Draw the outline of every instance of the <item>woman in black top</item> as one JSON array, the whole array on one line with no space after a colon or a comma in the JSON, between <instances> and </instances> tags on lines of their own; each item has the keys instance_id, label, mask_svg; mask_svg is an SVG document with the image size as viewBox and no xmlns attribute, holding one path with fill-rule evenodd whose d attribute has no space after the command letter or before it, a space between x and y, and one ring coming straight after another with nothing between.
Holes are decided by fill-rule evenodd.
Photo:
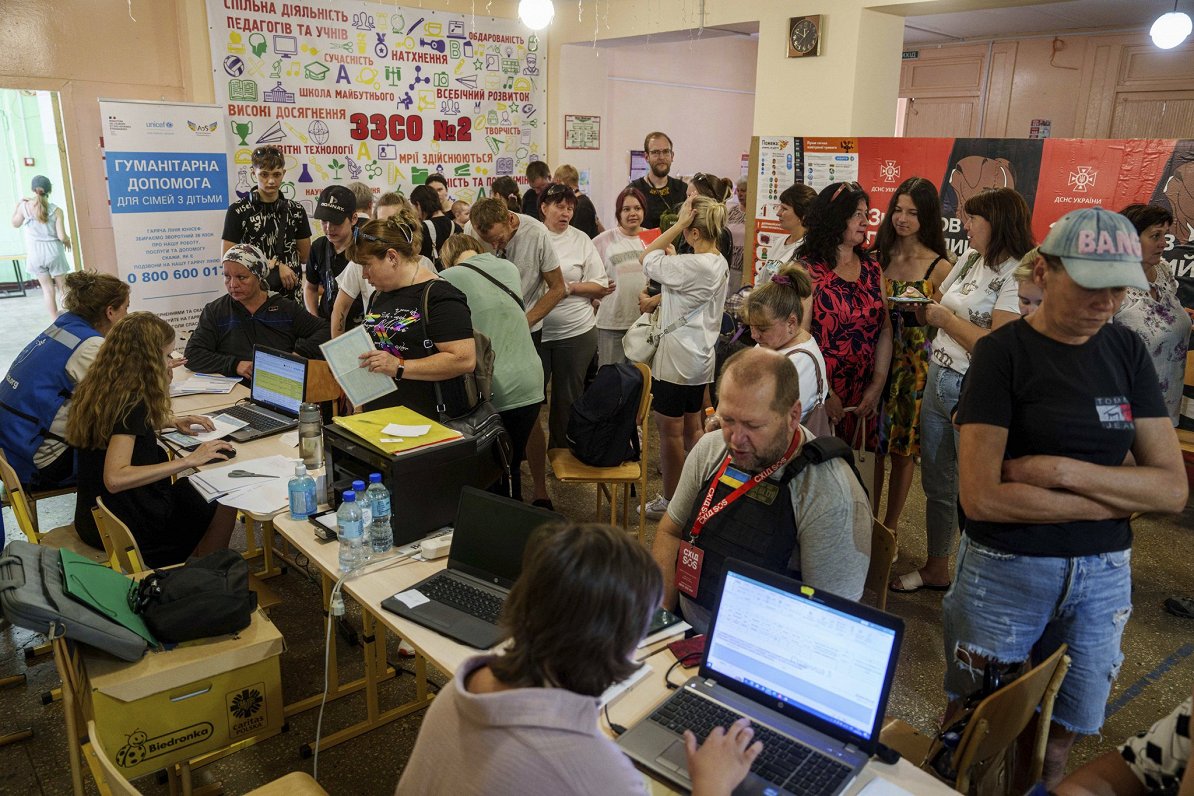
<instances>
[{"instance_id":1,"label":"woman in black top","mask_svg":"<svg viewBox=\"0 0 1194 796\"><path fill-rule=\"evenodd\" d=\"M195 434L194 425L212 431L211 419L201 416L174 417L169 400L170 371L167 361L174 348L175 336L171 326L150 312L135 312L113 325L91 368L75 392L67 427L67 442L78 450L78 495L74 526L81 539L96 548L103 548L90 511L101 496L109 509L128 526L137 541L147 566L156 567L179 563L192 554L201 555L227 547L237 513L234 509L205 501L185 479L171 483L170 477L208 462L225 460L232 445L222 441L206 442L187 455L169 460L157 440L157 430L171 425L184 434Z\"/></svg>"},{"instance_id":2,"label":"woman in black top","mask_svg":"<svg viewBox=\"0 0 1194 796\"><path fill-rule=\"evenodd\" d=\"M398 390L365 405L367 410L402 405L433 419L438 419L436 388L438 383L447 416L457 417L470 410L462 377L475 368L476 356L471 317L464 293L419 264L423 227L410 210L404 209L384 220L373 220L358 229L355 242L349 249L349 258L362 266L365 278L376 290L368 305L363 325L373 340L377 350L361 355L361 365L371 371L384 373L396 381Z\"/></svg>"},{"instance_id":3,"label":"woman in black top","mask_svg":"<svg viewBox=\"0 0 1194 796\"><path fill-rule=\"evenodd\" d=\"M414 187L409 198L411 203L421 222L422 242L418 252L440 268L439 252L447 238L464 230L443 211L439 195L434 188L426 185Z\"/></svg>"}]
</instances>

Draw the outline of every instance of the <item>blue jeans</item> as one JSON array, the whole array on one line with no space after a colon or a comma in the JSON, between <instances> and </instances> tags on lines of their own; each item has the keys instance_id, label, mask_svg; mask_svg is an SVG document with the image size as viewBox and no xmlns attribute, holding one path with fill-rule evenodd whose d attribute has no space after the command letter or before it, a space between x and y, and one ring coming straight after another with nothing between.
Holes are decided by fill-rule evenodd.
<instances>
[{"instance_id":1,"label":"blue jeans","mask_svg":"<svg viewBox=\"0 0 1194 796\"><path fill-rule=\"evenodd\" d=\"M982 671L958 659L959 648L999 663L1017 663L1032 658L1043 660L1065 642L1072 664L1055 702L1053 721L1077 734L1097 734L1102 725L1109 691L1124 658L1119 644L1131 610L1130 550L1073 558L1026 556L1001 552L976 543L963 534L953 585L943 600L944 637L946 658L945 690L951 700L973 693L982 683Z\"/></svg>"},{"instance_id":2,"label":"blue jeans","mask_svg":"<svg viewBox=\"0 0 1194 796\"><path fill-rule=\"evenodd\" d=\"M962 374L931 361L928 370L926 384L921 406L920 440L922 485L926 496L926 530L929 556L948 558L952 551L957 529L958 461L958 433L952 422L952 413L959 400L962 378Z\"/></svg>"}]
</instances>

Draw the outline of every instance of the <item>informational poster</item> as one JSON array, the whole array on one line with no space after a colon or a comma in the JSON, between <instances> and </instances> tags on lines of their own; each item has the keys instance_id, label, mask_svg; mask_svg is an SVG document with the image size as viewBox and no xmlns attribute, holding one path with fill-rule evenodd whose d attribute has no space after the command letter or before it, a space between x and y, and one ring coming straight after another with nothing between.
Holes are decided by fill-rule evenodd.
<instances>
[{"instance_id":1,"label":"informational poster","mask_svg":"<svg viewBox=\"0 0 1194 796\"><path fill-rule=\"evenodd\" d=\"M253 185L250 167L252 149L269 143L284 151L288 168L282 195L302 202L310 213L322 188L358 180L371 186L376 194L389 191L407 193L433 173L445 176L452 196L471 202L486 194L496 176L511 176L525 184L525 167L531 159L545 157L546 48L537 35L514 20L387 4L334 0L207 0L216 95L228 114L224 141L232 158L231 186L235 197L244 196Z\"/></svg>"},{"instance_id":2,"label":"informational poster","mask_svg":"<svg viewBox=\"0 0 1194 796\"><path fill-rule=\"evenodd\" d=\"M223 293L220 262L220 239L228 198L228 170L223 138L225 125L220 106L108 100L100 100L105 163L118 273L131 288L130 309L151 311L169 322L182 335L192 332L203 305Z\"/></svg>"},{"instance_id":3,"label":"informational poster","mask_svg":"<svg viewBox=\"0 0 1194 796\"><path fill-rule=\"evenodd\" d=\"M780 137L760 137L758 148L757 187L748 194L753 197L755 225L751 238L752 262L763 263L769 259L771 247L784 241L789 233L779 225L779 198L782 192L798 180L800 173L800 139Z\"/></svg>"},{"instance_id":4,"label":"informational poster","mask_svg":"<svg viewBox=\"0 0 1194 796\"><path fill-rule=\"evenodd\" d=\"M600 150L600 130L601 120L599 116L572 115L568 114L565 117L565 149Z\"/></svg>"},{"instance_id":5,"label":"informational poster","mask_svg":"<svg viewBox=\"0 0 1194 796\"><path fill-rule=\"evenodd\" d=\"M899 184L912 177L926 178L939 188L946 242L955 257L967 248L965 204L969 198L991 188L1013 188L1024 197L1032 213L1032 230L1037 241L1043 240L1054 222L1072 209L1098 205L1115 211L1135 203L1153 203L1169 209L1176 219L1163 258L1178 279L1180 298L1186 307L1194 308L1194 139L1067 139L859 138L855 139L755 138L760 154L756 216L754 223L756 237L770 232L768 198L775 191L764 154L780 142L795 141L797 169L807 183L819 190L836 181L857 180L870 199L869 236L873 237Z\"/></svg>"}]
</instances>

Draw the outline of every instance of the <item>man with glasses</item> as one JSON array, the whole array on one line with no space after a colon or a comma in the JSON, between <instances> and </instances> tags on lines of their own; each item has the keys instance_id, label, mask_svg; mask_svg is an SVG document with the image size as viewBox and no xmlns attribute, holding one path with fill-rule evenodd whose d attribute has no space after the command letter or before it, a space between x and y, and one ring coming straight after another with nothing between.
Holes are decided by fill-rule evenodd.
<instances>
[{"instance_id":1,"label":"man with glasses","mask_svg":"<svg viewBox=\"0 0 1194 796\"><path fill-rule=\"evenodd\" d=\"M632 182L631 186L636 188L643 193L647 200L642 227L650 229L659 227L661 215L667 211L676 208L685 201L687 186L683 181L669 176L674 154L672 141L666 133L656 131L648 134L644 142L644 148L650 168L649 173Z\"/></svg>"},{"instance_id":2,"label":"man with glasses","mask_svg":"<svg viewBox=\"0 0 1194 796\"><path fill-rule=\"evenodd\" d=\"M276 146L261 146L252 151L252 171L257 184L246 197L232 204L227 211L222 236L223 253L239 243L252 244L262 251L267 259L269 270L267 284L269 292L276 292L298 303L303 304L302 266L309 258L312 232L305 209L299 202L282 197L281 190L286 171L284 155Z\"/></svg>"}]
</instances>

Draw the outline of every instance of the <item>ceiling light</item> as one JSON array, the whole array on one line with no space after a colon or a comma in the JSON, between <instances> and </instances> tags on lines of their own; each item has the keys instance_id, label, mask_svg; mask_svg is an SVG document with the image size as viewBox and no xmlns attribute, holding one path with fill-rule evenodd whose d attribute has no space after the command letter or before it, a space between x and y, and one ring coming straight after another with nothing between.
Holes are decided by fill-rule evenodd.
<instances>
[{"instance_id":1,"label":"ceiling light","mask_svg":"<svg viewBox=\"0 0 1194 796\"><path fill-rule=\"evenodd\" d=\"M530 30L541 30L550 24L554 16L554 6L552 0L521 0L518 9L519 18Z\"/></svg>"},{"instance_id":2,"label":"ceiling light","mask_svg":"<svg viewBox=\"0 0 1194 796\"><path fill-rule=\"evenodd\" d=\"M1159 16L1150 29L1150 36L1154 44L1160 49L1172 49L1182 44L1194 29L1190 16L1183 12L1177 12L1177 1L1175 0L1174 11Z\"/></svg>"}]
</instances>

